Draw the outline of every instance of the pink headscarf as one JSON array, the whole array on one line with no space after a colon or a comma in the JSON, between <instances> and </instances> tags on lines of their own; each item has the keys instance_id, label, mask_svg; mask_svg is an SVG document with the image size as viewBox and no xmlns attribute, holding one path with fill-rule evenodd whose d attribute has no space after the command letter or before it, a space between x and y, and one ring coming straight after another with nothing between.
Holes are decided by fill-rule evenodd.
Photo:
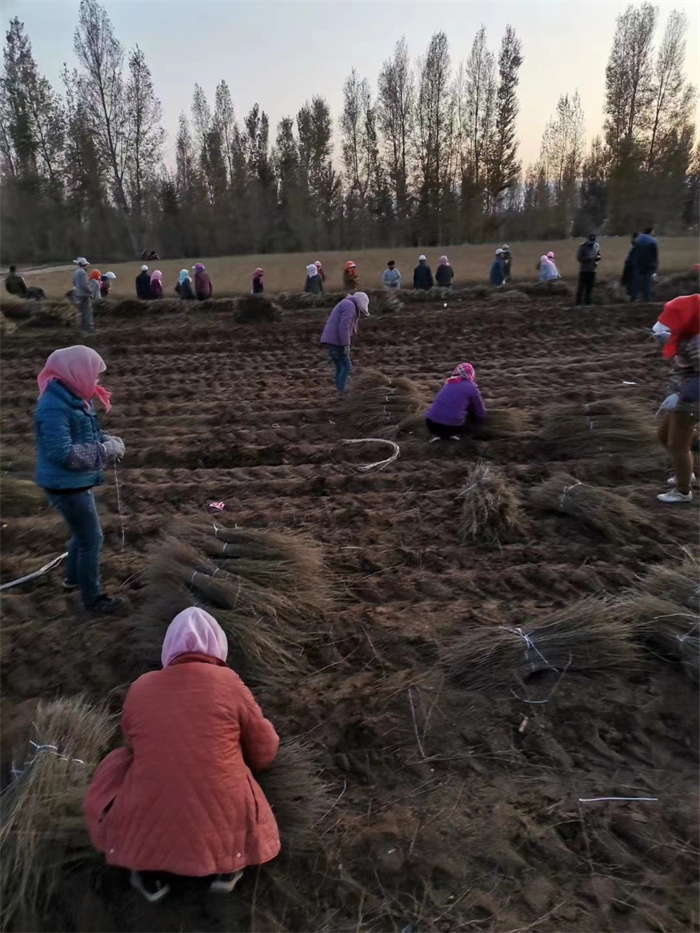
<instances>
[{"instance_id":1,"label":"pink headscarf","mask_svg":"<svg viewBox=\"0 0 700 933\"><path fill-rule=\"evenodd\" d=\"M262 277L263 273L263 269L258 267L254 272L254 278Z\"/></svg>"},{"instance_id":2,"label":"pink headscarf","mask_svg":"<svg viewBox=\"0 0 700 933\"><path fill-rule=\"evenodd\" d=\"M152 273L151 278L151 282L155 281L162 282L162 273L160 270L156 270Z\"/></svg>"},{"instance_id":3,"label":"pink headscarf","mask_svg":"<svg viewBox=\"0 0 700 933\"><path fill-rule=\"evenodd\" d=\"M194 653L206 655L225 662L227 657L228 649L227 639L219 623L207 612L197 607L190 607L179 613L169 625L163 643L161 659L164 668L168 666L175 658L183 654Z\"/></svg>"},{"instance_id":4,"label":"pink headscarf","mask_svg":"<svg viewBox=\"0 0 700 933\"><path fill-rule=\"evenodd\" d=\"M555 259L555 255L553 251L551 251L546 254L546 258L552 261Z\"/></svg>"},{"instance_id":5,"label":"pink headscarf","mask_svg":"<svg viewBox=\"0 0 700 933\"><path fill-rule=\"evenodd\" d=\"M96 396L108 412L111 408L111 393L97 383L98 376L106 370L106 365L100 355L94 349L81 345L55 350L48 358L44 367L37 379L41 396L45 391L50 382L57 379L69 389L84 399L88 408L91 399Z\"/></svg>"},{"instance_id":6,"label":"pink headscarf","mask_svg":"<svg viewBox=\"0 0 700 933\"><path fill-rule=\"evenodd\" d=\"M475 382L475 371L472 365L467 362L465 362L458 365L454 370L452 376L445 381L448 383L458 382L466 380Z\"/></svg>"},{"instance_id":7,"label":"pink headscarf","mask_svg":"<svg viewBox=\"0 0 700 933\"><path fill-rule=\"evenodd\" d=\"M444 256L439 257L439 265L449 265L449 262L448 257L443 255Z\"/></svg>"},{"instance_id":8,"label":"pink headscarf","mask_svg":"<svg viewBox=\"0 0 700 933\"><path fill-rule=\"evenodd\" d=\"M319 270L322 268L322 264L321 261L316 260L314 264Z\"/></svg>"}]
</instances>

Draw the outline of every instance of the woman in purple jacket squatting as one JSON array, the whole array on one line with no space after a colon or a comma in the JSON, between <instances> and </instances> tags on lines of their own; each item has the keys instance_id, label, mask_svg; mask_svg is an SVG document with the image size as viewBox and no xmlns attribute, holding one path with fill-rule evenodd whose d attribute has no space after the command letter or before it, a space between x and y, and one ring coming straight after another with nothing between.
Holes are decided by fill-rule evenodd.
<instances>
[{"instance_id":1,"label":"woman in purple jacket squatting","mask_svg":"<svg viewBox=\"0 0 700 933\"><path fill-rule=\"evenodd\" d=\"M430 440L447 439L459 439L459 436L469 433L471 426L485 422L487 413L479 389L475 381L475 371L471 364L466 362L458 365L441 389L426 414L426 427L435 436Z\"/></svg>"}]
</instances>

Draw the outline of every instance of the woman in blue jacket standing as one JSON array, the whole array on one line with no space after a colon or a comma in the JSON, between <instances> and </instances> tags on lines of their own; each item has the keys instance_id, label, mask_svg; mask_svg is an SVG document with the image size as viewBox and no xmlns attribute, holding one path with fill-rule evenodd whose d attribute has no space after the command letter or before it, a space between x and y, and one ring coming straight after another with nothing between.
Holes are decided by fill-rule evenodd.
<instances>
[{"instance_id":1,"label":"woman in blue jacket standing","mask_svg":"<svg viewBox=\"0 0 700 933\"><path fill-rule=\"evenodd\" d=\"M118 597L110 598L101 591L100 558L103 538L92 488L103 483L103 470L110 456L121 459L125 450L122 440L103 433L94 409L94 399L98 400L108 412L111 407L110 393L98 384L99 375L107 368L97 351L85 346L76 346L53 351L38 378L40 395L35 414L37 453L36 483L46 492L50 505L63 516L71 532L65 590L80 589L82 600L86 608L97 614L110 615L122 612L126 607L126 601Z\"/></svg>"}]
</instances>

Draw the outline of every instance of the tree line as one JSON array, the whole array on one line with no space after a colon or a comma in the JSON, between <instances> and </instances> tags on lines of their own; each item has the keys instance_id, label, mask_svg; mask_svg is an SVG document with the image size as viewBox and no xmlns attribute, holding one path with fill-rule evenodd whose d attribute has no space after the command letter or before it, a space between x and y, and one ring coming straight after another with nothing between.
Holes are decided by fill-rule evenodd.
<instances>
[{"instance_id":1,"label":"tree line","mask_svg":"<svg viewBox=\"0 0 700 933\"><path fill-rule=\"evenodd\" d=\"M696 92L685 76L685 16L671 11L663 34L657 38L658 9L649 2L630 6L618 18L607 65L604 130L586 152L584 115L577 91L562 94L543 134L540 155L533 165L522 166L517 135L519 73L525 56L515 30L508 24L496 52L490 48L485 28L478 29L466 61L454 63L445 32L434 33L424 54L413 60L403 39L380 69L375 89L353 69L343 85L343 112L335 119L325 98L318 94L271 130L268 117L257 103L239 120L227 82L220 81L212 104L201 87L195 84L190 112L179 115L174 165L165 164L161 105L142 49L124 50L103 7L95 0L82 0L73 44L78 67L63 70L61 95L41 73L22 22L13 18L6 36L0 82L0 245L3 261L51 261L88 250L96 256L131 258L145 247L173 256L339 249L576 236L591 230L620 235L653 223L659 232L674 233L697 229L700 163L693 119Z\"/></svg>"}]
</instances>

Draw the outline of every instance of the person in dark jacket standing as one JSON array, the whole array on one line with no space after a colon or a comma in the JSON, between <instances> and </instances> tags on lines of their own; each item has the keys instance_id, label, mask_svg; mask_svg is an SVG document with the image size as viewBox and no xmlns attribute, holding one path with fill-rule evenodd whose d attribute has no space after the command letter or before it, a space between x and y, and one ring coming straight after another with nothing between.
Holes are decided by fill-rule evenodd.
<instances>
[{"instance_id":1,"label":"person in dark jacket standing","mask_svg":"<svg viewBox=\"0 0 700 933\"><path fill-rule=\"evenodd\" d=\"M426 426L434 436L432 440L458 439L462 435L468 433L473 425L484 423L487 414L481 395L475 380L475 371L470 363L465 362L458 365L440 390L426 414Z\"/></svg>"},{"instance_id":2,"label":"person in dark jacket standing","mask_svg":"<svg viewBox=\"0 0 700 933\"><path fill-rule=\"evenodd\" d=\"M264 294L263 272L262 268L259 267L254 271L252 283L252 294Z\"/></svg>"},{"instance_id":3,"label":"person in dark jacket standing","mask_svg":"<svg viewBox=\"0 0 700 933\"><path fill-rule=\"evenodd\" d=\"M658 247L657 242L653 235L653 228L649 227L637 237L632 263L633 271L631 298L633 302L641 292L644 301L648 302L652 301L652 280L658 269Z\"/></svg>"},{"instance_id":4,"label":"person in dark jacket standing","mask_svg":"<svg viewBox=\"0 0 700 933\"><path fill-rule=\"evenodd\" d=\"M439 259L439 264L435 274L435 285L441 288L451 288L454 275L453 267L450 264L447 256L441 256Z\"/></svg>"},{"instance_id":5,"label":"person in dark jacket standing","mask_svg":"<svg viewBox=\"0 0 700 933\"><path fill-rule=\"evenodd\" d=\"M209 299L213 296L213 288L211 280L202 263L196 263L193 269L195 273L194 282L195 293L197 300L202 301Z\"/></svg>"},{"instance_id":6,"label":"person in dark jacket standing","mask_svg":"<svg viewBox=\"0 0 700 933\"><path fill-rule=\"evenodd\" d=\"M140 274L135 278L136 293L137 297L142 300L148 300L151 298L150 289L150 281L151 279L148 265L142 265Z\"/></svg>"},{"instance_id":7,"label":"person in dark jacket standing","mask_svg":"<svg viewBox=\"0 0 700 933\"><path fill-rule=\"evenodd\" d=\"M431 270L427 263L427 259L425 255L420 255L418 265L415 267L413 277L413 285L414 289L430 290L434 284L433 275Z\"/></svg>"},{"instance_id":8,"label":"person in dark jacket standing","mask_svg":"<svg viewBox=\"0 0 700 933\"><path fill-rule=\"evenodd\" d=\"M110 393L97 382L106 365L96 351L86 346L74 346L52 352L38 378L40 395L35 414L35 430L37 449L36 483L44 490L52 507L62 515L71 532L65 583L66 591L79 589L85 607L96 614L109 615L121 612L126 606L124 599L107 597L102 591L100 575L100 556L103 538L92 489L103 482L103 471L110 456L120 460L126 449L120 438L103 433L94 409L94 399L98 400L107 411L111 408Z\"/></svg>"},{"instance_id":9,"label":"person in dark jacket standing","mask_svg":"<svg viewBox=\"0 0 700 933\"><path fill-rule=\"evenodd\" d=\"M490 270L490 281L493 286L498 287L502 286L505 281L505 272L503 260L503 250L500 248L495 251L495 257Z\"/></svg>"},{"instance_id":10,"label":"person in dark jacket standing","mask_svg":"<svg viewBox=\"0 0 700 933\"><path fill-rule=\"evenodd\" d=\"M636 244L638 233L634 232L631 238L631 245L624 263L620 284L627 292L629 297L632 298L634 271L634 259Z\"/></svg>"},{"instance_id":11,"label":"person in dark jacket standing","mask_svg":"<svg viewBox=\"0 0 700 933\"><path fill-rule=\"evenodd\" d=\"M590 233L586 241L578 247L576 257L580 267L575 305L585 304L590 305L592 293L595 282L597 265L601 258L600 250L595 233Z\"/></svg>"},{"instance_id":12,"label":"person in dark jacket standing","mask_svg":"<svg viewBox=\"0 0 700 933\"><path fill-rule=\"evenodd\" d=\"M323 283L315 263L311 263L306 266L306 277L304 291L309 294L318 295L322 293L323 289Z\"/></svg>"},{"instance_id":13,"label":"person in dark jacket standing","mask_svg":"<svg viewBox=\"0 0 700 933\"><path fill-rule=\"evenodd\" d=\"M16 273L16 265L10 265L8 274L5 279L5 288L8 293L17 297L23 298L27 298L28 292L28 288L23 277Z\"/></svg>"}]
</instances>

